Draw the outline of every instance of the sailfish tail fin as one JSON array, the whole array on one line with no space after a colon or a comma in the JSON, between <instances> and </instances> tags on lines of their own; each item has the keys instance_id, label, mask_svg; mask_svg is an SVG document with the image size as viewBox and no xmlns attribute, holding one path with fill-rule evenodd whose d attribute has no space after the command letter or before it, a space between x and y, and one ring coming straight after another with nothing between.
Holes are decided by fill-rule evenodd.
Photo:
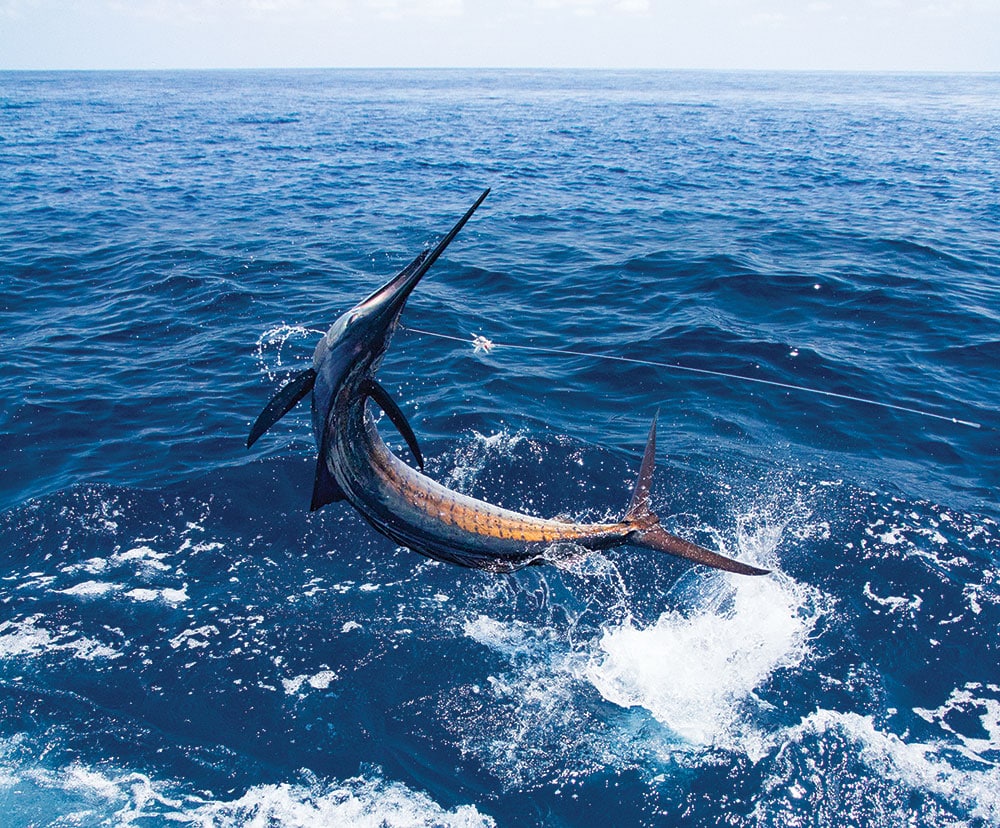
<instances>
[{"instance_id":1,"label":"sailfish tail fin","mask_svg":"<svg viewBox=\"0 0 1000 828\"><path fill-rule=\"evenodd\" d=\"M664 552L714 568L745 575L768 575L769 570L761 569L718 554L667 532L659 523L659 519L650 507L650 492L653 472L655 467L657 413L653 419L637 481L623 523L633 527L628 542L636 546Z\"/></svg>"}]
</instances>

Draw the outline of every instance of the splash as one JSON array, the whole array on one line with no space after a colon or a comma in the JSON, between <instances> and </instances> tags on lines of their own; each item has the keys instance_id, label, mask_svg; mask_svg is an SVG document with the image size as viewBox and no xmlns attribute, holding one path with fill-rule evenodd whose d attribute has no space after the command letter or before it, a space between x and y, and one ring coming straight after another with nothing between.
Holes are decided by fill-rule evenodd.
<instances>
[{"instance_id":1,"label":"splash","mask_svg":"<svg viewBox=\"0 0 1000 828\"><path fill-rule=\"evenodd\" d=\"M560 568L558 579L535 573L521 577L525 596L542 595L529 618L522 613L521 595L497 588L496 596L482 595L463 628L464 635L494 653L508 666L491 673L451 707L451 727L463 752L476 755L507 788L530 789L546 783L564 790L602 773L634 770L652 778L665 763L702 764L723 750L756 762L771 754L779 743L781 728L772 714L781 701L767 685L783 671L795 671L811 659L818 621L832 612L834 600L818 589L780 574L754 580L712 571L689 570L669 593L674 608L643 622L644 595L633 594L629 576L607 555L588 555ZM742 514L734 540L739 556L762 563L775 561L775 549L790 532L807 533L808 509L783 509L751 508ZM648 590L650 573L644 567L643 582Z\"/></svg>"},{"instance_id":2,"label":"splash","mask_svg":"<svg viewBox=\"0 0 1000 828\"><path fill-rule=\"evenodd\" d=\"M798 669L811 656L816 623L833 610L833 599L811 585L797 581L777 570L777 550L786 535L801 536L821 529L800 493L790 503L778 504L770 495L737 513L733 554L738 558L776 569L765 578L749 578L691 569L671 590L678 607L660 614L654 623L641 624L631 619L605 627L592 652L584 674L605 700L624 708L641 708L690 748L726 748L759 760L770 748L771 738L753 722L770 705L758 693L778 671Z\"/></svg>"},{"instance_id":3,"label":"splash","mask_svg":"<svg viewBox=\"0 0 1000 828\"><path fill-rule=\"evenodd\" d=\"M606 700L625 708L645 708L656 720L690 744L742 750L755 758L761 751L746 726L748 709L761 705L754 693L776 670L797 668L809 656L812 630L828 604L817 590L780 575L767 579L714 578L699 605L687 611L673 610L662 614L655 624L643 628L631 623L605 630L585 675Z\"/></svg>"},{"instance_id":4,"label":"splash","mask_svg":"<svg viewBox=\"0 0 1000 828\"><path fill-rule=\"evenodd\" d=\"M301 339L312 338L323 333L300 326L283 324L264 331L258 339L255 350L255 354L260 372L272 383L287 379L294 368L285 364L285 350L290 341ZM301 363L301 358L295 358L295 364Z\"/></svg>"},{"instance_id":5,"label":"splash","mask_svg":"<svg viewBox=\"0 0 1000 828\"><path fill-rule=\"evenodd\" d=\"M509 461L517 449L526 445L536 458L541 458L545 450L522 432L512 433L504 429L489 436L473 431L472 439L456 450L443 483L461 492L467 492L472 489L478 478L484 470L496 465L501 460Z\"/></svg>"}]
</instances>

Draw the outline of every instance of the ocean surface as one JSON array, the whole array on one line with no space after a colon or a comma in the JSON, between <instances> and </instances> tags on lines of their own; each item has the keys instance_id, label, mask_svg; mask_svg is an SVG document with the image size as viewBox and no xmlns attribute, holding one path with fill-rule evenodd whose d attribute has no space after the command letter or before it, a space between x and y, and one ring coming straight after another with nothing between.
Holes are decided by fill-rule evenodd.
<instances>
[{"instance_id":1,"label":"ocean surface","mask_svg":"<svg viewBox=\"0 0 1000 828\"><path fill-rule=\"evenodd\" d=\"M466 71L0 73L0 340L4 381L0 439L0 821L5 826L986 826L1000 821L1000 76ZM320 331L446 231L486 186L494 191L412 296L379 377L412 422L432 476L458 490L533 514L615 519L625 510L651 419L660 410L654 506L670 530L775 572L764 578L737 577L629 546L503 577L432 562L377 535L345 502L308 512L315 454L305 405L247 451L248 427L283 379L308 365ZM382 434L408 457L389 423Z\"/></svg>"}]
</instances>

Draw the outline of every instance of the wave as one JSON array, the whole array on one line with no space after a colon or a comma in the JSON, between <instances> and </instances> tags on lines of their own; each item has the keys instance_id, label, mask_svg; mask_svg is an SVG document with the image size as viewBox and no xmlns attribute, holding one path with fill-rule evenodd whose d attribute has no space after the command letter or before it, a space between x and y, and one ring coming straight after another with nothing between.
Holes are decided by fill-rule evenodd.
<instances>
[{"instance_id":1,"label":"wave","mask_svg":"<svg viewBox=\"0 0 1000 828\"><path fill-rule=\"evenodd\" d=\"M67 724L53 743L78 744L101 734L141 732L130 749L95 755L91 746L59 765L22 763L6 773L14 789L54 798L64 812L182 814L194 824L254 819L331 818L357 807L390 821L397 798L447 824L483 824L512 813L480 805L462 811L461 795L444 782L455 765L484 784L567 803L588 801L611 779L632 780L657 807L698 807L697 784L718 785L725 768L740 767L741 786L762 782L751 807L729 813L735 824L753 824L754 815L793 815L820 804L834 778L846 788L868 785L866 802L888 814L942 825L974 815L987 820L996 805L977 793L991 786L999 757L996 680L982 666L1000 599L988 562L1000 556L1000 531L991 520L852 488L833 478L817 484L787 476L717 493L735 523L715 526L703 516L674 514L672 521L709 538L730 554L779 569L770 579L750 579L687 568L672 559L625 548L568 560L564 566L499 578L436 564L381 540L346 508L307 515L305 500L311 463L307 457L253 464L156 491L84 486L4 512L1 537L12 594L0 630L0 667L27 704L45 687L57 687L52 720L87 721L75 707L105 711L83 732ZM626 495L633 471L626 460L568 440L542 441L507 431L469 435L460 450L435 456L433 473L468 492L525 483L517 508L550 510L532 480L544 481L552 465L569 471L568 490L592 487L591 468L602 464ZM242 769L240 792L226 798L198 793L252 757L262 762L288 728L295 745L282 767L312 767L319 783L259 781ZM907 699L893 688L902 665L927 663L938 649L965 653L952 667L948 681ZM356 778L343 766L387 759L375 746L386 740L426 754L434 770L412 777L405 762ZM195 739L219 740L222 753L188 779L159 750ZM98 805L72 791L95 780L112 792ZM210 737L235 715L259 722L258 738L229 727ZM132 778L142 803L122 794ZM428 663L453 664L448 670L425 670ZM608 513L623 506L611 492ZM890 652L869 642L893 641Z\"/></svg>"},{"instance_id":2,"label":"wave","mask_svg":"<svg viewBox=\"0 0 1000 828\"><path fill-rule=\"evenodd\" d=\"M600 813L625 826L681 819L704 825L997 823L1000 600L997 445L994 78L732 75L704 73L350 72L0 74L6 221L0 229L7 404L0 411L0 713L0 778L12 821L222 824L362 820L424 824L583 825ZM400 335L380 373L420 435L430 474L463 491L543 516L618 517L629 499L650 419L661 411L655 505L671 531L776 570L767 580L743 581L626 547L500 578L433 563L378 536L345 503L308 513L315 450L303 407L247 452L246 430L279 381L309 361L316 332L405 263L487 184L494 194L407 305L406 326L505 343L685 364L879 400L983 424L981 429L875 406L706 375L511 348L477 354L468 343Z\"/></svg>"},{"instance_id":3,"label":"wave","mask_svg":"<svg viewBox=\"0 0 1000 828\"><path fill-rule=\"evenodd\" d=\"M216 796L177 780L165 780L107 763L91 765L78 761L59 767L44 767L24 758L28 741L17 737L0 741L0 792L18 801L16 814L7 813L6 824L12 828L34 825L102 825L128 826L171 825L213 827L265 825L275 828L301 828L318 825L348 825L375 828L492 828L496 821L470 804L444 808L424 793L388 779L375 767L364 774L340 780L321 779L303 770L294 781L254 785L235 797Z\"/></svg>"}]
</instances>

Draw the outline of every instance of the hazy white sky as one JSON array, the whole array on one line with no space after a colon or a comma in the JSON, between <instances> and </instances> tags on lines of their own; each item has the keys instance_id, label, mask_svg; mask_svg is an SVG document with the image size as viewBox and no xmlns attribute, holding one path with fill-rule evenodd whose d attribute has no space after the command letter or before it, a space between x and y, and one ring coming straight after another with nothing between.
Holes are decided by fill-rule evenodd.
<instances>
[{"instance_id":1,"label":"hazy white sky","mask_svg":"<svg viewBox=\"0 0 1000 828\"><path fill-rule=\"evenodd\" d=\"M0 68L377 67L592 67L1000 71L1000 0L648 0L0 0Z\"/></svg>"}]
</instances>

